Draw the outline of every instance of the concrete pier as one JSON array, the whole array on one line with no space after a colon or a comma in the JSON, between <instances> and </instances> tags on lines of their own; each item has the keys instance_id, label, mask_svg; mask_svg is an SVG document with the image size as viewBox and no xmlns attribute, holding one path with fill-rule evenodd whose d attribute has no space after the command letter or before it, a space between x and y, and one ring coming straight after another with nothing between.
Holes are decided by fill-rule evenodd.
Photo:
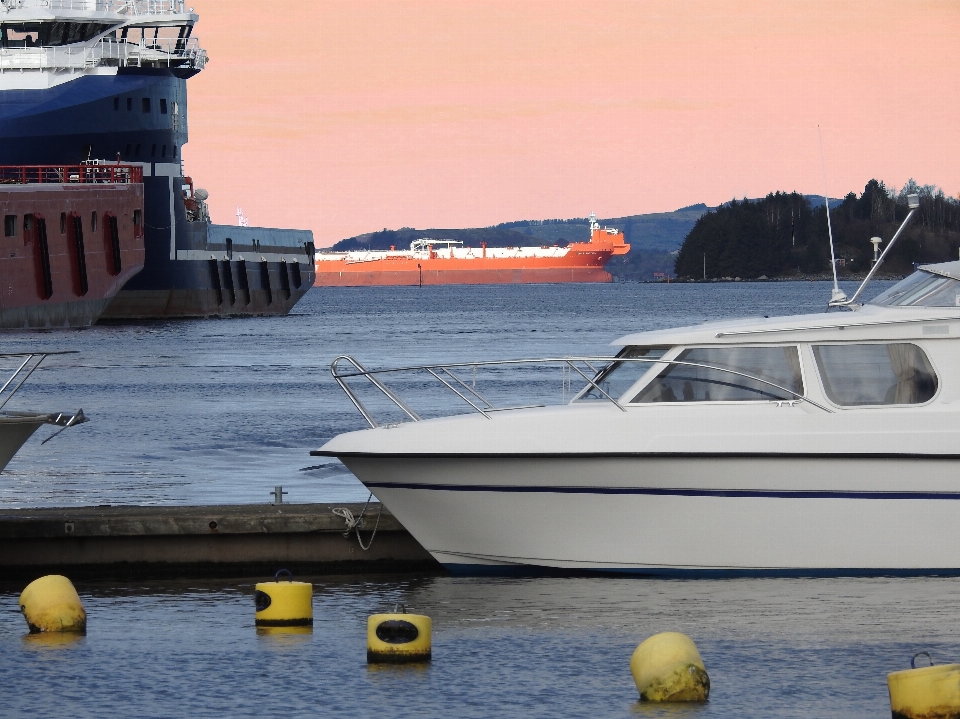
<instances>
[{"instance_id":1,"label":"concrete pier","mask_svg":"<svg viewBox=\"0 0 960 719\"><path fill-rule=\"evenodd\" d=\"M336 507L345 507L358 517L363 504L332 504L229 505L223 506L112 506L0 510L0 579L30 579L42 574L61 573L78 578L154 578L270 575L282 567L297 574L311 574L443 571L435 561L387 510L383 511L376 536L368 552L361 549L354 532L344 538L345 520L331 511ZM365 543L369 541L380 505L372 503L367 509L365 527L361 532Z\"/></svg>"}]
</instances>

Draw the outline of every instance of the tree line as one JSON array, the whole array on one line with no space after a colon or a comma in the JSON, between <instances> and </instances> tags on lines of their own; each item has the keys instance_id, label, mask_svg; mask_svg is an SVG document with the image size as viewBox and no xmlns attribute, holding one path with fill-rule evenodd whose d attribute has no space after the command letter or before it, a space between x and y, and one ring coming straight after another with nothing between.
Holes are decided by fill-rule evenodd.
<instances>
[{"instance_id":1,"label":"tree line","mask_svg":"<svg viewBox=\"0 0 960 719\"><path fill-rule=\"evenodd\" d=\"M674 271L677 276L693 279L735 277L748 278L816 275L830 272L829 239L825 205L813 206L808 198L795 192L775 192L757 200L733 200L703 215L687 235L677 256ZM839 274L863 274L869 270L873 256L872 236L882 237L881 252L908 213L907 194L919 194L920 206L909 227L898 240L881 271L882 275L903 274L911 270L914 263L939 262L957 259L960 246L960 200L946 196L940 188L930 185L920 186L911 179L900 191L871 179L859 196L851 192L837 204L831 200L831 220Z\"/></svg>"}]
</instances>

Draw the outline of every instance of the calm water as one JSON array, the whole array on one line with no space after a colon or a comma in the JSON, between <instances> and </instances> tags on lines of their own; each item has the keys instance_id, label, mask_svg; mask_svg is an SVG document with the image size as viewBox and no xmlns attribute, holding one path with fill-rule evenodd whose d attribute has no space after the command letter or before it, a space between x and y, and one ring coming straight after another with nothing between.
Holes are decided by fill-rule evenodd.
<instances>
[{"instance_id":1,"label":"calm water","mask_svg":"<svg viewBox=\"0 0 960 719\"><path fill-rule=\"evenodd\" d=\"M198 504L266 502L274 485L284 485L290 502L364 500L367 493L340 463L313 459L307 453L338 433L367 426L330 377L328 365L338 354L352 354L369 367L503 358L608 354L610 341L630 332L747 315L776 315L822 311L830 293L826 283L789 283L546 285L539 286L351 288L311 289L289 317L233 320L184 321L96 327L81 331L4 332L0 337L2 351L77 349L78 355L49 359L7 407L62 411L82 407L91 420L41 447L40 442L51 430L43 427L0 475L0 507L118 504ZM557 372L551 402L561 399L562 378ZM890 283L874 283L874 295Z\"/></svg>"},{"instance_id":2,"label":"calm water","mask_svg":"<svg viewBox=\"0 0 960 719\"><path fill-rule=\"evenodd\" d=\"M0 715L7 717L500 717L626 717L735 718L890 717L885 674L907 667L912 654L926 649L939 661L960 659L960 582L954 579L782 580L492 579L382 578L315 578L313 634L260 636L254 627L251 584L171 584L128 587L79 586L89 617L88 635L75 640L25 634L25 623L15 610L18 587L0 596ZM629 670L630 654L650 634L666 630L684 631L697 641L713 686L707 705L663 706L640 704ZM434 619L434 661L428 668L396 667L372 669L365 665L365 621L368 614L391 609L397 601Z\"/></svg>"}]
</instances>

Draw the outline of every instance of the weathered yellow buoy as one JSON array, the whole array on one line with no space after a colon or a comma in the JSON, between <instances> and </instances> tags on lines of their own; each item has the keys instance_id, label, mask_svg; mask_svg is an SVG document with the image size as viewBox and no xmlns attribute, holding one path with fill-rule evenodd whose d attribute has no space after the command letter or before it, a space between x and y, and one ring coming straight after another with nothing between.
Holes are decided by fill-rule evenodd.
<instances>
[{"instance_id":1,"label":"weathered yellow buoy","mask_svg":"<svg viewBox=\"0 0 960 719\"><path fill-rule=\"evenodd\" d=\"M911 658L911 669L890 673L887 678L892 714L893 719L957 719L960 715L960 664L932 665L918 668L915 665L916 658L922 655L931 656L926 652L922 652Z\"/></svg>"},{"instance_id":2,"label":"weathered yellow buoy","mask_svg":"<svg viewBox=\"0 0 960 719\"><path fill-rule=\"evenodd\" d=\"M276 573L274 582L259 583L255 585L255 624L259 627L297 626L311 626L313 622L312 599L312 584L292 581L292 573L284 569ZM281 575L288 577L281 581Z\"/></svg>"},{"instance_id":3,"label":"weathered yellow buoy","mask_svg":"<svg viewBox=\"0 0 960 719\"><path fill-rule=\"evenodd\" d=\"M426 616L406 613L405 607L396 607L394 613L377 614L369 617L367 627L367 659L369 663L398 663L430 661L432 656L431 634L432 630L432 620Z\"/></svg>"},{"instance_id":4,"label":"weathered yellow buoy","mask_svg":"<svg viewBox=\"0 0 960 719\"><path fill-rule=\"evenodd\" d=\"M631 657L630 668L642 700L661 702L701 702L709 699L710 681L695 643L683 633L666 632L652 636L640 644Z\"/></svg>"},{"instance_id":5,"label":"weathered yellow buoy","mask_svg":"<svg viewBox=\"0 0 960 719\"><path fill-rule=\"evenodd\" d=\"M67 632L84 633L86 629L86 614L75 588L67 577L59 575L48 575L31 582L23 591L19 599L19 605L31 632Z\"/></svg>"}]
</instances>

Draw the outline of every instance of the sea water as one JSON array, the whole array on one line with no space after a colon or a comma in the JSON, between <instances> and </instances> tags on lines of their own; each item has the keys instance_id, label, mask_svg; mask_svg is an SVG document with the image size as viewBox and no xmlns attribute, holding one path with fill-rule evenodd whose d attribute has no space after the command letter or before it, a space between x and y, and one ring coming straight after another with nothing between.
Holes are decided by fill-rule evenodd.
<instances>
[{"instance_id":1,"label":"sea water","mask_svg":"<svg viewBox=\"0 0 960 719\"><path fill-rule=\"evenodd\" d=\"M360 717L461 718L518 717L631 717L783 719L890 717L885 674L907 668L914 653L927 650L939 663L960 659L960 580L943 578L662 580L609 578L520 578L382 577L313 577L315 625L309 634L262 634L254 626L253 585L248 581L79 584L89 623L87 636L29 635L16 609L17 587L0 591L0 716L7 717ZM659 705L640 702L629 671L629 657L638 643L655 632L682 631L696 640L712 683L710 700L703 705ZM427 666L367 666L365 662L366 617L393 608L396 602L433 618L433 662Z\"/></svg>"},{"instance_id":2,"label":"sea water","mask_svg":"<svg viewBox=\"0 0 960 719\"><path fill-rule=\"evenodd\" d=\"M90 420L41 445L54 428L42 427L0 474L0 507L168 504L266 503L276 485L284 486L287 502L364 501L368 493L338 461L313 459L308 454L334 435L368 426L331 377L328 366L337 355L349 354L369 368L554 356L607 356L616 351L609 344L624 334L734 317L823 312L831 290L826 282L767 282L763 283L643 284L638 283L542 285L312 288L287 317L149 322L100 326L79 330L2 332L0 352L74 350L78 354L49 357L5 408L71 412L81 407ZM564 377L556 370L548 402L561 402ZM416 406L416 392L431 389L414 385L402 396ZM872 283L871 297L891 283Z\"/></svg>"},{"instance_id":3,"label":"sea water","mask_svg":"<svg viewBox=\"0 0 960 719\"><path fill-rule=\"evenodd\" d=\"M308 634L265 634L255 629L252 580L77 583L90 620L86 637L28 635L16 604L23 582L0 582L0 717L529 717L888 717L885 674L906 668L915 652L929 651L938 662L960 660L960 580L941 578L659 580L632 578L467 578L415 575L302 578L314 582L315 626ZM79 354L53 358L25 385L13 407L85 411L92 420L41 446L42 429L0 475L0 507L81 505L245 503L269 501L273 486L282 484L295 502L365 500L367 492L340 464L307 454L337 433L362 428L365 422L330 378L328 366L336 355L351 354L369 367L503 358L608 354L608 343L626 333L724 318L823 311L830 286L819 283L739 283L313 289L286 318L141 323L68 331L3 333L3 351L76 349ZM682 631L696 640L712 681L711 700L702 706L641 704L629 673L629 657L640 640L660 631ZM434 661L426 667L368 667L365 662L365 617L398 604L434 619Z\"/></svg>"}]
</instances>

